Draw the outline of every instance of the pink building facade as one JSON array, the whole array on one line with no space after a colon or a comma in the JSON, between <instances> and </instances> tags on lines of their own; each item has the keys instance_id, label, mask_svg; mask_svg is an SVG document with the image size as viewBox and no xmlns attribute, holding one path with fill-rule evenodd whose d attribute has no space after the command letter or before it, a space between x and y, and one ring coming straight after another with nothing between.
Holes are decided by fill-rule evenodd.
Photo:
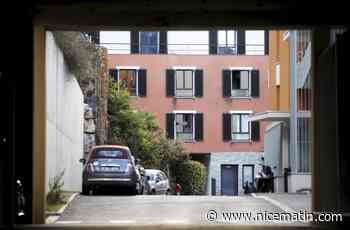
<instances>
[{"instance_id":1,"label":"pink building facade","mask_svg":"<svg viewBox=\"0 0 350 230\"><path fill-rule=\"evenodd\" d=\"M132 96L132 103L135 108L154 114L168 138L180 140L193 159L198 160L205 164L208 170L207 194L216 195L235 195L242 194L245 182L251 182L260 168L261 159L264 154L264 134L265 126L263 122L251 124L247 119L250 114L266 111L267 107L267 67L268 60L266 54L258 55L213 55L205 54L199 55L177 54L109 54L108 65L112 76L117 80L125 82Z\"/></svg>"}]
</instances>

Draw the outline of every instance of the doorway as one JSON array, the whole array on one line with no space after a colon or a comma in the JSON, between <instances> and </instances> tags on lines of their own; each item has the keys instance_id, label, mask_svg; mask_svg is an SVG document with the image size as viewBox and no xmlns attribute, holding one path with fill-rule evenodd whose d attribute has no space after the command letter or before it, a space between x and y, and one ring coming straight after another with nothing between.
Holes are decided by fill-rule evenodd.
<instances>
[{"instance_id":1,"label":"doorway","mask_svg":"<svg viewBox=\"0 0 350 230\"><path fill-rule=\"evenodd\" d=\"M221 195L233 196L237 196L238 194L238 165L221 165Z\"/></svg>"}]
</instances>

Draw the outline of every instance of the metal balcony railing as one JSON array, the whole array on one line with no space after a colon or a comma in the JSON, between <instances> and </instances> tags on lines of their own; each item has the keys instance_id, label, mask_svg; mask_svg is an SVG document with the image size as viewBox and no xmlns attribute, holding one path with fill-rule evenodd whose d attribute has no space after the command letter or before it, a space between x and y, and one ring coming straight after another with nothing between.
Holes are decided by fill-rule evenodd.
<instances>
[{"instance_id":1,"label":"metal balcony railing","mask_svg":"<svg viewBox=\"0 0 350 230\"><path fill-rule=\"evenodd\" d=\"M190 44L180 43L168 43L167 48L168 54L209 54L210 45L205 43ZM120 43L116 42L110 43L103 43L103 42L99 44L109 49L109 53L122 54L126 54L130 53L131 48L132 44L130 43ZM245 55L265 55L265 49L264 44L245 44ZM217 50L217 54L238 55L238 50L237 46L224 46L220 44L216 46ZM154 45L142 45L139 49L139 53L159 53L159 47Z\"/></svg>"}]
</instances>

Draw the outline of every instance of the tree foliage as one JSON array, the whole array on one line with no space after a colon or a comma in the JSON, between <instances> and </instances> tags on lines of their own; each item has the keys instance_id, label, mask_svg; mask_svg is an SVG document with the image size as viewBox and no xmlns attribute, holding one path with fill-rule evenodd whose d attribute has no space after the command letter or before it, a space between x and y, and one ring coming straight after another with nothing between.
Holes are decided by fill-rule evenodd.
<instances>
[{"instance_id":1,"label":"tree foliage","mask_svg":"<svg viewBox=\"0 0 350 230\"><path fill-rule=\"evenodd\" d=\"M134 156L140 159L145 168L155 168L163 170L169 175L169 168L172 162L185 154L181 144L165 138L164 134L158 125L156 120L153 114L134 109L130 104L130 97L128 91L119 86L112 80L110 80L109 85L108 111L109 121L109 143L114 144L119 144L128 146L132 152Z\"/></svg>"}]
</instances>

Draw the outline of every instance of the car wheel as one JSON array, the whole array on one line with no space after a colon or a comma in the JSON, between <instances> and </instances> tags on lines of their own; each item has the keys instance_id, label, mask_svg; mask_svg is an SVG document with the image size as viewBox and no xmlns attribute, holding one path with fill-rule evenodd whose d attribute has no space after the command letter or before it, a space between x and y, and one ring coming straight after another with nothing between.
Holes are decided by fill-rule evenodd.
<instances>
[{"instance_id":1,"label":"car wheel","mask_svg":"<svg viewBox=\"0 0 350 230\"><path fill-rule=\"evenodd\" d=\"M151 195L156 195L156 191L157 190L153 189L152 188Z\"/></svg>"},{"instance_id":2,"label":"car wheel","mask_svg":"<svg viewBox=\"0 0 350 230\"><path fill-rule=\"evenodd\" d=\"M139 194L142 195L144 194L144 188L145 187L141 186Z\"/></svg>"},{"instance_id":3,"label":"car wheel","mask_svg":"<svg viewBox=\"0 0 350 230\"><path fill-rule=\"evenodd\" d=\"M134 187L133 185L130 189L130 194L133 195L137 195L138 192L136 184Z\"/></svg>"},{"instance_id":4,"label":"car wheel","mask_svg":"<svg viewBox=\"0 0 350 230\"><path fill-rule=\"evenodd\" d=\"M165 194L168 195L170 195L170 189L168 189Z\"/></svg>"},{"instance_id":5,"label":"car wheel","mask_svg":"<svg viewBox=\"0 0 350 230\"><path fill-rule=\"evenodd\" d=\"M88 186L83 184L82 189L82 195L89 195L89 187Z\"/></svg>"}]
</instances>

